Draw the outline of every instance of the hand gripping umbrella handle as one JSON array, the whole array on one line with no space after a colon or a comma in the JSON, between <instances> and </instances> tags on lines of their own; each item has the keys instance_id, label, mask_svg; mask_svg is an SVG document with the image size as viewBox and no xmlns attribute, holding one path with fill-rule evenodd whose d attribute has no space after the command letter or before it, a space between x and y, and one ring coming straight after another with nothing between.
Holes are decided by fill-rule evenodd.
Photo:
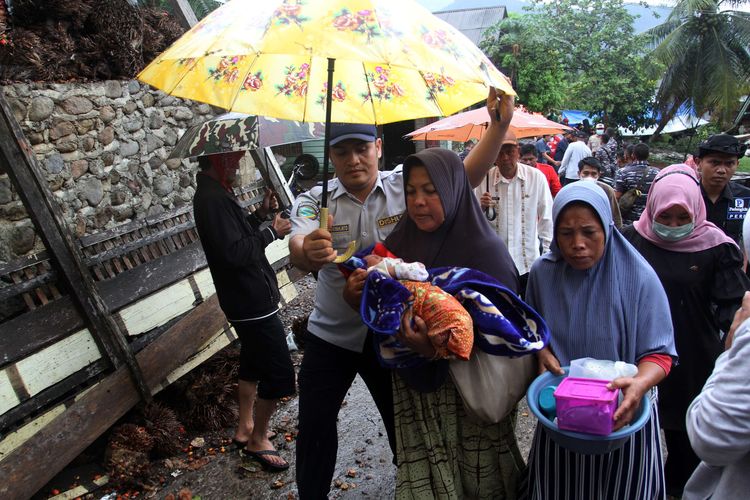
<instances>
[{"instance_id":1,"label":"hand gripping umbrella handle","mask_svg":"<svg viewBox=\"0 0 750 500\"><path fill-rule=\"evenodd\" d=\"M344 262L350 258L356 252L357 244L356 240L350 241L345 252L334 259L333 263L340 263ZM328 230L328 219L329 211L328 207L320 207L320 228Z\"/></svg>"}]
</instances>

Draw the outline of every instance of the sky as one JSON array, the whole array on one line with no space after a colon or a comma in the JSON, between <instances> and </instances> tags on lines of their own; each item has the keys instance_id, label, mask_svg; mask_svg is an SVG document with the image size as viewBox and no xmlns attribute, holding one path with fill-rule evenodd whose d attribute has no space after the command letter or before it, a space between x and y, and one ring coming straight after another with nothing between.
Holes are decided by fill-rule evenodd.
<instances>
[{"instance_id":1,"label":"sky","mask_svg":"<svg viewBox=\"0 0 750 500\"><path fill-rule=\"evenodd\" d=\"M435 11L446 7L454 2L454 0L417 0L418 3L426 7L431 11ZM661 0L645 0L646 3L650 5L661 6L670 6L674 5L675 1ZM501 5L503 4L502 0L498 0L497 4ZM630 2L633 3L639 3L637 2Z\"/></svg>"}]
</instances>

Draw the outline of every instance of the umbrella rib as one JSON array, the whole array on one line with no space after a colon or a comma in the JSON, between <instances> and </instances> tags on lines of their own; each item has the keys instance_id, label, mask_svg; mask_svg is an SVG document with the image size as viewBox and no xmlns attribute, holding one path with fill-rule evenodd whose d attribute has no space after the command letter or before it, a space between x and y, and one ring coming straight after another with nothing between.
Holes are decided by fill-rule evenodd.
<instances>
[{"instance_id":1,"label":"umbrella rib","mask_svg":"<svg viewBox=\"0 0 750 500\"><path fill-rule=\"evenodd\" d=\"M435 94L432 89L428 84L424 76L424 72L418 69L418 72L424 83L428 91L430 98L438 112L437 116L445 116L444 112L438 102Z\"/></svg>"},{"instance_id":2,"label":"umbrella rib","mask_svg":"<svg viewBox=\"0 0 750 500\"><path fill-rule=\"evenodd\" d=\"M303 108L302 117L302 122L306 122L307 116L309 95L311 86L310 87L312 71L308 71L307 76L307 90L305 94L304 104ZM313 60L313 55L312 50L308 50L308 64L310 68L312 68Z\"/></svg>"},{"instance_id":3,"label":"umbrella rib","mask_svg":"<svg viewBox=\"0 0 750 500\"><path fill-rule=\"evenodd\" d=\"M371 112L373 119L373 124L378 125L376 112L375 109L375 103L370 80L367 75L367 69L365 61L361 61L362 67L362 73L364 76L370 102Z\"/></svg>"},{"instance_id":4,"label":"umbrella rib","mask_svg":"<svg viewBox=\"0 0 750 500\"><path fill-rule=\"evenodd\" d=\"M251 73L254 68L260 57L260 55L256 50L254 59L250 63L247 71L243 73L242 78L242 82L244 82L249 74ZM229 104L230 104L228 110L233 110L243 88L243 85L238 85L236 90Z\"/></svg>"},{"instance_id":5,"label":"umbrella rib","mask_svg":"<svg viewBox=\"0 0 750 500\"><path fill-rule=\"evenodd\" d=\"M233 23L228 23L222 32L221 36L214 37L213 42L204 52L201 57L206 57L217 51L222 47L220 45L217 49L213 48L218 45L220 41L224 39L224 34L231 31L233 27ZM183 72L182 76L180 76L176 83L169 92L171 94L173 89L177 88L193 69L197 64L200 58L196 57L192 65ZM231 110L236 97L232 99L232 105L224 109ZM218 10L208 15L210 16L218 15L219 10ZM226 3L219 8L220 9L227 7ZM210 74L206 79L207 80L211 78ZM208 102L209 104L216 105L216 104ZM197 100L193 98L189 98L187 99ZM255 63L254 60L251 65ZM240 93L238 89L237 94Z\"/></svg>"}]
</instances>

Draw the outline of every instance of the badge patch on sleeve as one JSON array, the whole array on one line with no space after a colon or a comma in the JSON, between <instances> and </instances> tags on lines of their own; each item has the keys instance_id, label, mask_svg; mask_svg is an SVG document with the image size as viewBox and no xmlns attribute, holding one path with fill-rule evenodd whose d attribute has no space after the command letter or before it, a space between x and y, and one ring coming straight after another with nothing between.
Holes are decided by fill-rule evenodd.
<instances>
[{"instance_id":1,"label":"badge patch on sleeve","mask_svg":"<svg viewBox=\"0 0 750 500\"><path fill-rule=\"evenodd\" d=\"M296 216L312 220L318 220L320 212L318 206L314 203L309 201L301 202L296 211Z\"/></svg>"},{"instance_id":2,"label":"badge patch on sleeve","mask_svg":"<svg viewBox=\"0 0 750 500\"><path fill-rule=\"evenodd\" d=\"M750 208L750 198L736 198L728 205L727 216L727 220L744 220L746 214Z\"/></svg>"},{"instance_id":3,"label":"badge patch on sleeve","mask_svg":"<svg viewBox=\"0 0 750 500\"><path fill-rule=\"evenodd\" d=\"M380 219L376 220L379 227L383 227L389 225L397 223L401 218L404 214L398 214L400 215L396 215L387 217Z\"/></svg>"}]
</instances>

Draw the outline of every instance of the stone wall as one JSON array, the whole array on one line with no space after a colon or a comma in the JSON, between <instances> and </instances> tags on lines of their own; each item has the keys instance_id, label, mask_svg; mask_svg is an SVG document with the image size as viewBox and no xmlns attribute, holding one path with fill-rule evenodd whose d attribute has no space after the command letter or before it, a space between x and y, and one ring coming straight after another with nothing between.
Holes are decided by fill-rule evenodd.
<instances>
[{"instance_id":1,"label":"stone wall","mask_svg":"<svg viewBox=\"0 0 750 500\"><path fill-rule=\"evenodd\" d=\"M195 166L185 160L167 159L172 148L186 128L218 114L219 110L208 105L172 97L134 80L62 84L27 83L4 86L3 91L35 153L40 166L56 199L60 201L65 216L76 236L82 236L190 203L195 190ZM43 249L42 244L16 191L5 172L0 172L0 263Z\"/></svg>"}]
</instances>

